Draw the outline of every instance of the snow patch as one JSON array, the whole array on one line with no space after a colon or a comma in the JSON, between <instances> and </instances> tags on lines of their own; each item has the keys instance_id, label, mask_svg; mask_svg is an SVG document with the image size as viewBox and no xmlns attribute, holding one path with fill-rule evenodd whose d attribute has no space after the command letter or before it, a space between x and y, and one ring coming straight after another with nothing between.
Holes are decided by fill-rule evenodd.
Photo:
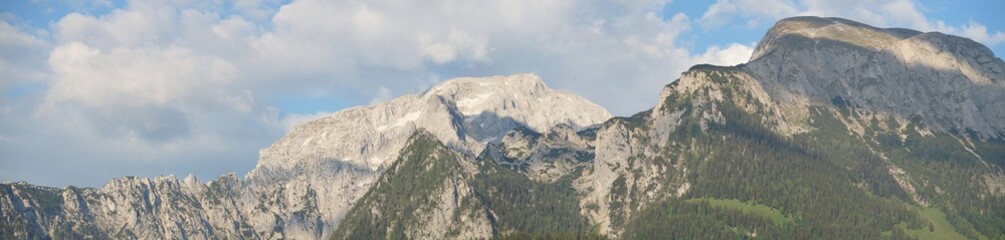
<instances>
[{"instance_id":1,"label":"snow patch","mask_svg":"<svg viewBox=\"0 0 1005 240\"><path fill-rule=\"evenodd\" d=\"M469 98L461 99L455 102L456 106L464 115L468 115L477 114L469 111L473 108L482 104L491 97L491 93L481 93Z\"/></svg>"},{"instance_id":2,"label":"snow patch","mask_svg":"<svg viewBox=\"0 0 1005 240\"><path fill-rule=\"evenodd\" d=\"M393 124L391 125L386 125L378 126L377 129L379 131L383 131L387 129L392 128L404 126L419 119L420 118L422 113L417 111L418 112L411 112L400 118Z\"/></svg>"}]
</instances>

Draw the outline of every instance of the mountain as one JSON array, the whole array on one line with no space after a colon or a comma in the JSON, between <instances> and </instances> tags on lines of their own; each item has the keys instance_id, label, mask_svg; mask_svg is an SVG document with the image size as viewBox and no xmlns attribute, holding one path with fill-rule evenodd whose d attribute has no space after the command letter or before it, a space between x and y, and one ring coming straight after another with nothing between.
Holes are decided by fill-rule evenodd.
<instances>
[{"instance_id":1,"label":"mountain","mask_svg":"<svg viewBox=\"0 0 1005 240\"><path fill-rule=\"evenodd\" d=\"M1001 101L1005 100L1005 78L1001 77L1005 64L982 45L960 37L898 29L881 29L838 18L797 17L779 21L766 35L747 64L731 67L696 65L663 90L660 103L650 111L626 119L626 128L639 141L637 155L627 158L629 171L624 172L628 198L611 186L616 207L623 198L635 207L598 216L610 220L610 234L629 237L671 236L702 229L715 236L755 235L767 238L843 238L862 239L897 238L903 235L940 239L956 237L1000 239L1005 231L1002 167L1005 163ZM662 195L633 176L664 176L680 173L680 181L651 181L672 186L662 191L673 193L672 183L679 182L680 198L647 200L647 196ZM793 219L768 222L748 218L730 208ZM670 170L646 175L651 165L668 164ZM632 162L642 160L641 169L634 169ZM622 221L617 213L634 215ZM604 144L598 143L598 162ZM661 221L676 228L659 227ZM660 213L680 211L685 213L674 215Z\"/></svg>"},{"instance_id":2,"label":"mountain","mask_svg":"<svg viewBox=\"0 0 1005 240\"><path fill-rule=\"evenodd\" d=\"M465 159L464 155L452 151L429 132L419 129L409 140L401 154L401 158L390 166L371 189L358 203L346 218L340 228L336 229L334 237L353 239L403 239L488 238L492 236L489 213L482 210L480 199L470 191L471 169L476 168L474 162Z\"/></svg>"},{"instance_id":3,"label":"mountain","mask_svg":"<svg viewBox=\"0 0 1005 240\"><path fill-rule=\"evenodd\" d=\"M100 188L56 188L36 186L25 183L5 183L0 186L0 216L4 227L0 228L0 239L19 238L139 238L143 239L180 238L276 238L314 239L325 238L386 168L394 164L400 151L414 132L421 128L443 141L451 151L466 155L474 155L490 143L501 141L504 132L516 127L543 131L559 123L581 129L603 122L612 116L605 109L574 94L548 88L538 76L531 74L479 78L460 78L448 80L418 95L410 94L383 103L347 109L300 125L270 147L262 150L258 165L242 181L232 173L202 184L192 175L182 180L169 176L150 179L129 177L115 180Z\"/></svg>"},{"instance_id":4,"label":"mountain","mask_svg":"<svg viewBox=\"0 0 1005 240\"><path fill-rule=\"evenodd\" d=\"M907 119L916 117L928 124L927 128L937 132L967 132L979 138L1002 138L1005 131L1005 97L1002 90L1005 86L1005 65L987 47L968 39L935 32L925 33L903 29L880 29L842 19L792 18L780 22L771 29L755 50L750 62L742 69L760 82L766 92L782 105L795 105L794 110L804 110L813 102L830 102L881 115L876 117L883 118L897 116ZM853 130L861 134L868 123L856 122ZM793 112L788 115L806 116L806 112Z\"/></svg>"},{"instance_id":5,"label":"mountain","mask_svg":"<svg viewBox=\"0 0 1005 240\"><path fill-rule=\"evenodd\" d=\"M442 141L451 151L469 155L479 152L489 143L500 139L503 132L517 126L523 126L540 131L556 124L568 124L580 129L600 123L612 116L606 110L587 100L567 92L549 89L540 78L532 74L521 74L510 76L451 79L419 95L406 95L390 101L369 106L343 110L326 117L302 124L268 148L261 151L261 158L256 167L246 176L245 211L258 232L263 234L273 231L273 226L280 226L285 235L297 238L321 238L327 235L387 167L393 164L409 137L418 129L424 129Z\"/></svg>"},{"instance_id":6,"label":"mountain","mask_svg":"<svg viewBox=\"0 0 1005 240\"><path fill-rule=\"evenodd\" d=\"M261 153L257 167L242 180L231 173L204 184L191 177L181 180L170 177L117 179L100 188L50 188L21 183L0 184L0 238L197 238L390 239L555 238L578 239L630 238L657 239L1004 239L1005 229L1005 63L984 46L969 39L933 32L878 28L840 18L796 17L780 20L762 39L748 63L735 66L698 65L668 81L653 108L627 117L611 117L605 110L573 94L548 89L538 77L527 74L504 77L451 79L425 92L365 107L352 108L301 125Z\"/></svg>"},{"instance_id":7,"label":"mountain","mask_svg":"<svg viewBox=\"0 0 1005 240\"><path fill-rule=\"evenodd\" d=\"M517 127L472 159L454 158L450 162L464 173L448 174L414 171L404 174L412 177L435 176L433 194L416 194L389 180L371 189L336 230L334 239L381 238L443 238L481 236L563 236L573 238L600 235L618 238L663 239L667 238L862 239L1000 239L1005 236L1005 179L1002 168L1005 163L1005 125L1001 103L1005 95L1004 63L983 46L967 39L938 33L924 33L902 29L881 29L839 18L796 17L780 21L766 35L747 64L729 67L697 65L664 88L654 108L628 117L615 117L596 127L579 130L560 125L543 132ZM437 217L424 214L400 216L411 209L442 209ZM402 176L389 171L383 177L390 179ZM491 234L484 227L484 218L491 222ZM435 197L421 201L408 196Z\"/></svg>"}]
</instances>

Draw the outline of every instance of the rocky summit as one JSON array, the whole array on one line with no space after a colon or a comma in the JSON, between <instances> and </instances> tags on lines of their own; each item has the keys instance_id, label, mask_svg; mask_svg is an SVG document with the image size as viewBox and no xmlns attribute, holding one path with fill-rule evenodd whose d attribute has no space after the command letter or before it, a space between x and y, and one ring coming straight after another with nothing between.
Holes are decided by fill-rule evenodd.
<instances>
[{"instance_id":1,"label":"rocky summit","mask_svg":"<svg viewBox=\"0 0 1005 240\"><path fill-rule=\"evenodd\" d=\"M300 125L262 152L257 167L242 180L232 173L204 183L192 177L120 178L100 188L50 188L18 182L0 184L0 239L99 238L124 239L522 239L531 238L570 239L1005 239L1005 63L987 48L971 40L935 32L878 28L840 18L797 17L780 20L761 40L749 62L736 66L697 65L667 83L653 108L631 116L613 117L603 108L571 93L550 89L533 74L451 79L424 92L364 107L351 108Z\"/></svg>"}]
</instances>

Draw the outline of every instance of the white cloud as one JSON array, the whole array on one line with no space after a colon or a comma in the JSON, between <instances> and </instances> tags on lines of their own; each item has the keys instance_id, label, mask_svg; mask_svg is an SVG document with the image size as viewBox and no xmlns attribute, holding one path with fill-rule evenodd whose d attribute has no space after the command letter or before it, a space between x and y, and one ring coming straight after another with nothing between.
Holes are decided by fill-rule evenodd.
<instances>
[{"instance_id":1,"label":"white cloud","mask_svg":"<svg viewBox=\"0 0 1005 240\"><path fill-rule=\"evenodd\" d=\"M103 137L90 131L92 123L75 114L51 116L25 116L22 111L31 106L15 106L13 112L0 112L0 132L3 136L0 147L0 180L4 181L25 180L33 183L54 186L72 185L81 186L100 186L113 177L132 176L147 176L195 173L204 179L211 178L223 173L232 171L240 173L253 167L257 152L253 150L271 143L254 131L241 131L245 136L218 136L202 134L187 136L185 141L177 141L152 144L145 140L133 138ZM238 119L233 124L242 124Z\"/></svg>"},{"instance_id":2,"label":"white cloud","mask_svg":"<svg viewBox=\"0 0 1005 240\"><path fill-rule=\"evenodd\" d=\"M770 0L766 1L754 0L717 0L714 4L710 5L708 9L702 16L699 21L704 28L718 28L730 22L734 17L739 16L747 18L750 24L755 24L762 21L771 21L788 16L797 15L799 11L794 2L787 0Z\"/></svg>"},{"instance_id":3,"label":"white cloud","mask_svg":"<svg viewBox=\"0 0 1005 240\"><path fill-rule=\"evenodd\" d=\"M998 31L991 33L987 30L986 26L976 22L971 21L962 27L961 34L976 41L984 43L990 45L997 45L1005 42L1005 33Z\"/></svg>"},{"instance_id":4,"label":"white cloud","mask_svg":"<svg viewBox=\"0 0 1005 240\"><path fill-rule=\"evenodd\" d=\"M55 26L56 39L61 42L68 42L77 41L106 50L117 47L133 47L150 44L158 45L167 43L173 37L170 31L174 26L171 25L175 15L170 8L156 11L145 12L122 10L116 10L109 14L99 18L78 13L72 13L62 18Z\"/></svg>"},{"instance_id":5,"label":"white cloud","mask_svg":"<svg viewBox=\"0 0 1005 240\"><path fill-rule=\"evenodd\" d=\"M330 84L353 87L358 91L370 92L378 86L384 86L397 93L413 91L431 75L447 77L538 72L554 87L568 89L586 96L620 114L630 114L650 106L659 92L650 86L659 86L673 79L693 62L685 49L674 43L681 32L690 30L690 21L685 14L677 14L664 19L659 16L664 2L654 1L623 3L602 2L579 4L563 1L535 1L473 2L436 1L419 3L345 2L308 1L295 1L282 7L272 20L275 29L254 40L253 47L256 61L266 79L283 78L315 79L315 82L284 84L280 88L301 84L309 85ZM604 87L649 93L630 96L611 96ZM628 84L610 79L624 79L629 72L638 80Z\"/></svg>"},{"instance_id":6,"label":"white cloud","mask_svg":"<svg viewBox=\"0 0 1005 240\"><path fill-rule=\"evenodd\" d=\"M747 62L752 54L754 49L752 46L735 43L731 43L725 48L721 48L718 46L713 46L708 48L705 53L699 56L695 57L697 63L706 63L716 65L731 66Z\"/></svg>"},{"instance_id":7,"label":"white cloud","mask_svg":"<svg viewBox=\"0 0 1005 240\"><path fill-rule=\"evenodd\" d=\"M200 56L187 49L179 47L159 48L116 48L106 53L79 42L72 42L56 47L50 56L50 65L55 73L50 92L50 101L72 101L86 106L168 104L190 101L204 103L208 99L192 99L192 94L211 89L223 89L234 80L236 69L228 62L217 58ZM214 95L219 92L213 92L205 95Z\"/></svg>"},{"instance_id":8,"label":"white cloud","mask_svg":"<svg viewBox=\"0 0 1005 240\"><path fill-rule=\"evenodd\" d=\"M286 117L282 118L282 120L278 124L286 131L292 130L296 126L309 121L321 118L322 117L328 116L332 114L331 112L319 111L310 114L290 114Z\"/></svg>"},{"instance_id":9,"label":"white cloud","mask_svg":"<svg viewBox=\"0 0 1005 240\"><path fill-rule=\"evenodd\" d=\"M43 82L48 75L45 69L45 56L48 52L49 44L40 37L12 24L8 21L0 20L0 80L0 93L5 93L17 86L23 86L27 84L37 84ZM0 98L0 105L5 105L7 98Z\"/></svg>"},{"instance_id":10,"label":"white cloud","mask_svg":"<svg viewBox=\"0 0 1005 240\"><path fill-rule=\"evenodd\" d=\"M238 115L250 113L254 103L241 90L239 85L233 84L237 71L231 63L215 57L200 56L187 49L179 47L157 48L116 48L106 53L79 42L72 42L56 47L51 53L49 63L54 75L44 102L38 113L43 115L79 113L103 134L135 137L156 142L183 139L195 128L200 128L201 122L192 120L204 114L217 114L223 111Z\"/></svg>"},{"instance_id":11,"label":"white cloud","mask_svg":"<svg viewBox=\"0 0 1005 240\"><path fill-rule=\"evenodd\" d=\"M278 0L234 0L232 3L234 8L243 16L253 20L256 22L266 22L277 10Z\"/></svg>"},{"instance_id":12,"label":"white cloud","mask_svg":"<svg viewBox=\"0 0 1005 240\"><path fill-rule=\"evenodd\" d=\"M377 91L374 98L372 99L371 99L370 103L373 104L386 101L391 99L394 97L389 89L383 86L380 86Z\"/></svg>"},{"instance_id":13,"label":"white cloud","mask_svg":"<svg viewBox=\"0 0 1005 240\"><path fill-rule=\"evenodd\" d=\"M483 38L476 39L461 31L451 31L444 41L433 40L435 37L424 35L419 37L419 50L423 56L437 64L442 64L454 61L460 56L464 56L467 59L478 61L484 61L488 60L487 40Z\"/></svg>"},{"instance_id":14,"label":"white cloud","mask_svg":"<svg viewBox=\"0 0 1005 240\"><path fill-rule=\"evenodd\" d=\"M932 29L928 20L915 3L911 0L900 0L896 1L891 1L885 4L880 8L883 12L879 13L871 13L867 11L856 11L859 12L864 12L870 15L871 18L886 18L890 19L888 23L875 23L881 26L905 26L911 28L923 30L927 31ZM860 9L867 9L871 6L861 6Z\"/></svg>"}]
</instances>

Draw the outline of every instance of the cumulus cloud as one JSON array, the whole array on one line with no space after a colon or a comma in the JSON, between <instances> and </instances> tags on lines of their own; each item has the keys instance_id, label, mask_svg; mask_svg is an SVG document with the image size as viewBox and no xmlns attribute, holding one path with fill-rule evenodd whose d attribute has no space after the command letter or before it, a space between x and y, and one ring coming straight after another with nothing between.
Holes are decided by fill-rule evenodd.
<instances>
[{"instance_id":1,"label":"cumulus cloud","mask_svg":"<svg viewBox=\"0 0 1005 240\"><path fill-rule=\"evenodd\" d=\"M36 34L27 29L20 27L5 20L0 20L0 80L0 92L7 92L12 91L15 87L44 82L48 75L45 69L45 56L48 52L49 44ZM8 99L4 98L0 98L0 103L7 103Z\"/></svg>"},{"instance_id":2,"label":"cumulus cloud","mask_svg":"<svg viewBox=\"0 0 1005 240\"><path fill-rule=\"evenodd\" d=\"M724 48L717 46L713 46L708 48L705 53L695 57L697 63L706 63L715 65L730 66L748 62L754 50L751 43L751 45L746 45L735 43L733 43Z\"/></svg>"},{"instance_id":3,"label":"cumulus cloud","mask_svg":"<svg viewBox=\"0 0 1005 240\"><path fill-rule=\"evenodd\" d=\"M699 22L704 28L715 28L720 27L730 22L734 17L739 16L748 19L748 25L753 25L763 21L769 21L797 14L799 10L793 1L783 0L770 0L766 1L746 0L717 0L714 4L710 5L707 11L700 17Z\"/></svg>"},{"instance_id":4,"label":"cumulus cloud","mask_svg":"<svg viewBox=\"0 0 1005 240\"><path fill-rule=\"evenodd\" d=\"M296 1L281 8L272 19L275 30L263 34L252 43L256 55L251 58L274 60L254 69L263 69L261 76L289 77L291 73L299 78L326 82L315 82L304 85L334 84L374 94L380 85L395 93L415 92L417 86L425 85L430 76L444 77L474 76L536 72L542 76L554 87L572 90L609 108L619 114L628 114L645 109L653 102L659 90L651 87L665 84L693 63L688 50L674 44L679 34L690 29L691 20L684 14L661 16L663 1L644 1L625 3L602 2L575 4L565 1L544 1L466 2L438 1L415 3ZM626 91L643 91L643 95L611 96L605 88ZM632 73L633 82L625 83L626 73Z\"/></svg>"},{"instance_id":5,"label":"cumulus cloud","mask_svg":"<svg viewBox=\"0 0 1005 240\"><path fill-rule=\"evenodd\" d=\"M1005 33L998 31L991 33L985 25L970 20L968 23L960 27L946 26L943 22L938 22L936 30L960 35L988 45L996 45L1005 43Z\"/></svg>"},{"instance_id":6,"label":"cumulus cloud","mask_svg":"<svg viewBox=\"0 0 1005 240\"><path fill-rule=\"evenodd\" d=\"M284 118L278 123L284 130L288 131L301 124L317 119L331 115L333 113L322 111L318 111L310 114L291 114Z\"/></svg>"},{"instance_id":7,"label":"cumulus cloud","mask_svg":"<svg viewBox=\"0 0 1005 240\"><path fill-rule=\"evenodd\" d=\"M393 98L391 91L387 88L383 86L380 86L377 91L374 98L370 101L371 104L375 104L381 102L383 102L389 100Z\"/></svg>"},{"instance_id":8,"label":"cumulus cloud","mask_svg":"<svg viewBox=\"0 0 1005 240\"><path fill-rule=\"evenodd\" d=\"M187 136L191 128L190 118L202 111L211 112L223 109L240 113L251 111L252 103L233 85L236 69L227 61L212 57L199 56L184 48L170 47L165 49L131 48L116 48L106 53L77 41L57 46L51 53L49 63L54 75L43 106L38 113L46 115L74 113L81 113L99 130L105 134L137 137L154 142L178 139Z\"/></svg>"}]
</instances>

